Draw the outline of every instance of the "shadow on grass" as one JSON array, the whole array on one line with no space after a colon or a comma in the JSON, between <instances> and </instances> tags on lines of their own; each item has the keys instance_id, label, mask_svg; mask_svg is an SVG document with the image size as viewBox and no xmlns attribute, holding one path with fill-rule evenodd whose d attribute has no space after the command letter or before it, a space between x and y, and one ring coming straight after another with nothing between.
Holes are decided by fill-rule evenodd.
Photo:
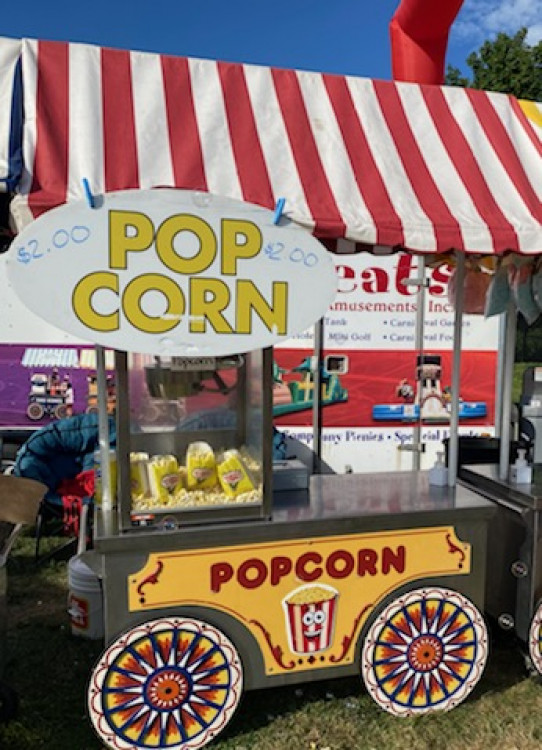
<instances>
[{"instance_id":1,"label":"shadow on grass","mask_svg":"<svg viewBox=\"0 0 542 750\"><path fill-rule=\"evenodd\" d=\"M34 558L35 548L34 539L30 530L18 539L7 563L7 641L0 644L6 664L2 681L17 693L19 706L16 719L0 727L0 747L24 750L32 748L94 750L101 747L87 719L85 700L87 683L94 663L102 649L102 643L72 636L67 607L67 561L52 560L43 565L36 565ZM45 550L48 546L52 549L62 540L44 540Z\"/></svg>"},{"instance_id":2,"label":"shadow on grass","mask_svg":"<svg viewBox=\"0 0 542 750\"><path fill-rule=\"evenodd\" d=\"M245 695L236 714L216 744L217 750L259 748L259 740L253 736L260 734L279 717L288 724L288 716L299 725L299 719L305 715L317 717L323 713L340 721L342 716L350 721L350 715L357 713L359 718L352 717L353 722L359 721L361 736L369 743L369 727L373 724L382 724L392 722L402 726L404 720L395 718L382 711L367 693L361 676L308 683L303 685L254 691ZM522 647L515 636L490 627L490 649L487 665L480 681L463 705L473 707L485 697L495 698L499 693L504 693L528 678ZM294 743L284 745L292 750L310 747L309 739L312 731L316 740L318 733L314 728L308 730L308 739L302 745ZM418 723L436 718L440 711L424 717L420 717L410 720ZM373 747L372 744L356 744L348 749ZM348 746L331 744L333 749ZM402 733L398 726L397 737ZM305 725L310 728L310 721Z\"/></svg>"}]
</instances>

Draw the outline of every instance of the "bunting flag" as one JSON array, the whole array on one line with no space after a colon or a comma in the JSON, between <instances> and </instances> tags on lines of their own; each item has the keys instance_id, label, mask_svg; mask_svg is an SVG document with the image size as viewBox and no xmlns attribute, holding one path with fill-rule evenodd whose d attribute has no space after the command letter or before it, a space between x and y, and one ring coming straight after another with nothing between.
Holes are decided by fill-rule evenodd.
<instances>
[{"instance_id":1,"label":"bunting flag","mask_svg":"<svg viewBox=\"0 0 542 750\"><path fill-rule=\"evenodd\" d=\"M367 246L399 247L429 253L457 249L472 253L542 252L542 142L518 101L506 95L458 88L392 82L111 49L79 44L22 40L24 106L24 173L11 208L17 228L63 202L84 198L83 178L94 194L126 189L169 187L206 191L273 208L280 197L285 199L284 214L324 239L344 239Z\"/></svg>"},{"instance_id":2,"label":"bunting flag","mask_svg":"<svg viewBox=\"0 0 542 750\"><path fill-rule=\"evenodd\" d=\"M14 188L20 178L22 169L22 103L21 80L21 41L0 37L0 192L6 192Z\"/></svg>"}]
</instances>

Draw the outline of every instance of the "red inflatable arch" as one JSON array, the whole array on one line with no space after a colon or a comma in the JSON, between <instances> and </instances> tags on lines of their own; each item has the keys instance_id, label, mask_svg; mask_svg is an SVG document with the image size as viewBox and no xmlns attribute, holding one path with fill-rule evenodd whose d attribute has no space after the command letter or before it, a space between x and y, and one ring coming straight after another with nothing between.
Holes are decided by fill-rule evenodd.
<instances>
[{"instance_id":1,"label":"red inflatable arch","mask_svg":"<svg viewBox=\"0 0 542 750\"><path fill-rule=\"evenodd\" d=\"M392 58L392 75L394 80L407 81L416 83L439 84L444 83L444 66L449 30L464 0L402 0L397 9L390 23L390 31Z\"/></svg>"}]
</instances>

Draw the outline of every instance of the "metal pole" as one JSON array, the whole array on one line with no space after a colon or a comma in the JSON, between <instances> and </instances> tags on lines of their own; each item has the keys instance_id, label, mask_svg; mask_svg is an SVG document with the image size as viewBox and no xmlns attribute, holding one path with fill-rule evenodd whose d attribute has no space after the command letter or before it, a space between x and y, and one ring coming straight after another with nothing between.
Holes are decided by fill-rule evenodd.
<instances>
[{"instance_id":1,"label":"metal pole","mask_svg":"<svg viewBox=\"0 0 542 750\"><path fill-rule=\"evenodd\" d=\"M415 337L415 347L420 356L423 354L424 346L425 304L425 294L426 280L425 271L426 267L424 255L420 255L418 259L418 277L416 280L418 286ZM422 409L420 403L419 408L419 418L414 427L413 432L413 446L412 467L413 471L419 471L421 464L421 452L422 448L421 433L421 425L422 421L421 414ZM420 393L420 384L418 381L417 386L417 392Z\"/></svg>"},{"instance_id":2,"label":"metal pole","mask_svg":"<svg viewBox=\"0 0 542 750\"><path fill-rule=\"evenodd\" d=\"M102 488L102 492L101 509L104 514L111 511L113 504L112 500L111 473L109 457L110 447L107 396L107 385L105 359L105 350L102 346L96 345L97 373L97 391L98 413L98 437L100 456L100 464Z\"/></svg>"},{"instance_id":3,"label":"metal pole","mask_svg":"<svg viewBox=\"0 0 542 750\"><path fill-rule=\"evenodd\" d=\"M454 321L454 340L452 370L452 382L450 428L448 460L448 486L455 486L457 474L458 458L460 385L460 375L463 313L465 273L465 256L461 253L456 253L456 287Z\"/></svg>"},{"instance_id":4,"label":"metal pole","mask_svg":"<svg viewBox=\"0 0 542 750\"><path fill-rule=\"evenodd\" d=\"M502 392L501 401L501 421L499 433L500 437L500 448L499 479L504 480L508 478L511 432L512 395L516 337L517 314L513 303L510 302L506 317Z\"/></svg>"},{"instance_id":5,"label":"metal pole","mask_svg":"<svg viewBox=\"0 0 542 750\"><path fill-rule=\"evenodd\" d=\"M314 328L314 353L311 364L312 377L313 381L313 407L312 411L313 443L313 450L314 454L313 465L313 469L314 473L319 473L321 460L322 446L322 437L321 432L322 428L321 399L321 378L322 356L324 333L324 322L323 318L315 323Z\"/></svg>"},{"instance_id":6,"label":"metal pole","mask_svg":"<svg viewBox=\"0 0 542 750\"><path fill-rule=\"evenodd\" d=\"M496 437L500 437L502 424L502 408L501 395L503 391L505 377L506 355L505 357L506 346L507 324L507 314L501 314L499 322L498 347L497 368L495 391L495 414L494 418L495 426L495 433Z\"/></svg>"}]
</instances>

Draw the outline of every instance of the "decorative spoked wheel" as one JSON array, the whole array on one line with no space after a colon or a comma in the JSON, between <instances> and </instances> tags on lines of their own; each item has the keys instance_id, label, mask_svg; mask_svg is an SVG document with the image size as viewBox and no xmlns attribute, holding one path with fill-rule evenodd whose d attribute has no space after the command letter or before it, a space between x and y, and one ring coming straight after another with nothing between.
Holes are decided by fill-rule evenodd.
<instances>
[{"instance_id":1,"label":"decorative spoked wheel","mask_svg":"<svg viewBox=\"0 0 542 750\"><path fill-rule=\"evenodd\" d=\"M439 710L451 710L469 695L481 677L487 660L488 644L487 628L480 612L467 598L456 592L436 587L411 591L396 599L383 610L373 623L364 642L362 653L362 674L367 690L379 706L390 713L400 716L412 716Z\"/></svg>"},{"instance_id":2,"label":"decorative spoked wheel","mask_svg":"<svg viewBox=\"0 0 542 750\"><path fill-rule=\"evenodd\" d=\"M60 404L55 408L54 413L55 417L58 419L63 419L68 416L68 408L66 404Z\"/></svg>"},{"instance_id":3,"label":"decorative spoked wheel","mask_svg":"<svg viewBox=\"0 0 542 750\"><path fill-rule=\"evenodd\" d=\"M107 747L116 750L143 748L178 750L191 750L205 746L222 731L234 713L242 693L243 675L241 662L236 648L222 632L207 623L191 618L167 618L144 623L118 638L102 655L91 677L88 694L89 713L96 732Z\"/></svg>"},{"instance_id":4,"label":"decorative spoked wheel","mask_svg":"<svg viewBox=\"0 0 542 750\"><path fill-rule=\"evenodd\" d=\"M40 404L36 402L33 402L28 405L27 410L27 415L30 419L35 420L39 420L43 416L45 412L44 407Z\"/></svg>"},{"instance_id":5,"label":"decorative spoked wheel","mask_svg":"<svg viewBox=\"0 0 542 750\"><path fill-rule=\"evenodd\" d=\"M533 616L530 629L528 646L529 650L529 655L533 666L538 673L542 675L542 601L538 606Z\"/></svg>"}]
</instances>

